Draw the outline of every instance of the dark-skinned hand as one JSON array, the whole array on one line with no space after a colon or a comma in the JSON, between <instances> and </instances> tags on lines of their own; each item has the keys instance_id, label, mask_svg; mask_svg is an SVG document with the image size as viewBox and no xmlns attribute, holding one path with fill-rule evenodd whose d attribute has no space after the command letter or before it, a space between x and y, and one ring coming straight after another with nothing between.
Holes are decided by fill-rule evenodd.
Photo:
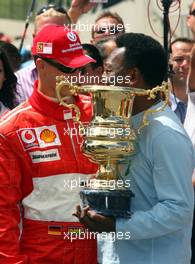
<instances>
[{"instance_id":1,"label":"dark-skinned hand","mask_svg":"<svg viewBox=\"0 0 195 264\"><path fill-rule=\"evenodd\" d=\"M83 208L82 210L79 205L77 206L76 207L76 211L73 215L77 217L79 220L89 231L94 232L100 232L98 233L105 232L115 232L115 218L113 217L104 216L96 213L95 211L90 209L88 206Z\"/></svg>"}]
</instances>

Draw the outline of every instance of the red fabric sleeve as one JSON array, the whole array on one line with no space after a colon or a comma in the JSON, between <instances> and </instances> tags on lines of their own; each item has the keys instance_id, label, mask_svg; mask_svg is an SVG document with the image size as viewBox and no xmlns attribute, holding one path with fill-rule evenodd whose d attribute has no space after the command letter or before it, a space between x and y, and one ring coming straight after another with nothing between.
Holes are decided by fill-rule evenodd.
<instances>
[{"instance_id":1,"label":"red fabric sleeve","mask_svg":"<svg viewBox=\"0 0 195 264\"><path fill-rule=\"evenodd\" d=\"M19 204L21 200L22 195L21 188L21 168L18 157L16 155L6 139L0 135L0 264L28 264L27 256L20 255L20 243L19 239L20 233L19 227L20 219L20 209Z\"/></svg>"}]
</instances>

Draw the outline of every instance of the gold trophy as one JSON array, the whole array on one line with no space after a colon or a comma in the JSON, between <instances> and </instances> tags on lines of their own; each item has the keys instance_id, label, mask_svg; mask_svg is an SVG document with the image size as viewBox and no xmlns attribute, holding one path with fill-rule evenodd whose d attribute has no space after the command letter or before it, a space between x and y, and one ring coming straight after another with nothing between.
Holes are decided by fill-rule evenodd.
<instances>
[{"instance_id":1,"label":"gold trophy","mask_svg":"<svg viewBox=\"0 0 195 264\"><path fill-rule=\"evenodd\" d=\"M131 115L135 96L148 96L149 99L156 97L156 93L160 91L165 93L165 104L159 109L145 111L142 124L139 129L148 124L147 117L149 113L163 110L167 104L169 99L168 85L164 83L160 86L156 87L151 90L138 89L126 87L108 86L88 85L79 87L66 82L63 76L58 76L56 80L56 89L57 97L61 105L74 109L77 114L73 121L79 122L80 113L78 107L73 104L66 104L64 100L66 98L61 96L62 89L69 89L70 94L75 95L80 93L91 95L93 111L93 117L90 123L85 127L80 123L84 136L84 140L82 146L82 151L93 161L99 164L99 169L95 179L90 179L87 184L80 193L81 198L84 206L89 205L90 208L103 215L122 217L130 217L131 213L130 207L131 203L131 197L134 196L130 189L130 182L121 175L119 167L128 159L129 166L131 157L136 154L136 135L139 131L133 131L131 123Z\"/></svg>"}]
</instances>

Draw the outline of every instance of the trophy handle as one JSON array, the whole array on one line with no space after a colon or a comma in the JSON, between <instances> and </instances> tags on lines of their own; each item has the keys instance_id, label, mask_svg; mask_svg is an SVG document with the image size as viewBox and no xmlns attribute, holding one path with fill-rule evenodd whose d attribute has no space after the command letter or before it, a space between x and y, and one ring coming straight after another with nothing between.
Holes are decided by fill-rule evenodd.
<instances>
[{"instance_id":1,"label":"trophy handle","mask_svg":"<svg viewBox=\"0 0 195 264\"><path fill-rule=\"evenodd\" d=\"M77 116L73 117L73 121L78 122L80 121L80 110L78 106L74 104L68 104L65 102L66 96L62 97L61 95L61 91L64 87L68 87L67 88L70 93L70 95L77 95L76 91L77 87L77 86L72 85L67 81L64 80L64 76L57 76L56 79L56 91L57 99L59 100L60 104L70 109L75 111L76 115Z\"/></svg>"},{"instance_id":2,"label":"trophy handle","mask_svg":"<svg viewBox=\"0 0 195 264\"><path fill-rule=\"evenodd\" d=\"M165 98L164 103L162 106L156 109L149 109L145 111L144 112L144 113L141 125L140 126L137 130L138 135L139 134L142 128L148 125L149 123L148 119L148 115L151 114L159 112L164 110L165 108L169 103L169 95L170 91L168 82L163 82L161 86L157 86L150 90L147 90L145 91L145 95L148 95L148 99L155 99L156 97L157 92L161 92L163 93ZM137 93L137 95L142 95L144 94Z\"/></svg>"},{"instance_id":3,"label":"trophy handle","mask_svg":"<svg viewBox=\"0 0 195 264\"><path fill-rule=\"evenodd\" d=\"M163 93L165 97L164 104L160 107L156 109L149 109L145 111L143 117L142 122L140 126L137 130L138 135L139 134L142 128L148 125L149 123L148 119L148 115L151 114L158 112L163 111L168 104L169 102L169 86L168 82L163 82L162 85L157 86L149 90L139 89L139 91L135 91L130 94L131 98L133 95L142 96L148 96L148 100L153 99L157 98L156 97L157 92L159 92ZM76 116L74 118L73 116L73 121L78 122L80 126L83 131L85 129L83 125L80 121L80 111L79 107L74 104L67 104L65 101L66 97L61 97L61 92L62 88L67 87L68 92L69 91L70 95L77 95L79 90L80 92L79 86L75 85L73 85L69 82L65 80L64 76L57 76L56 79L56 94L60 104L68 108L72 109L76 112Z\"/></svg>"}]
</instances>

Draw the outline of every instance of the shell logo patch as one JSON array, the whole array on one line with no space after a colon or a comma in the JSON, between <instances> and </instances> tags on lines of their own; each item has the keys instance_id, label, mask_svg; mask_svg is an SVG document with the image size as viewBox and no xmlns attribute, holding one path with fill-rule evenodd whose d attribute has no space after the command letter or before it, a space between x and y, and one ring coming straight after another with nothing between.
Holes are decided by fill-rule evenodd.
<instances>
[{"instance_id":1,"label":"shell logo patch","mask_svg":"<svg viewBox=\"0 0 195 264\"><path fill-rule=\"evenodd\" d=\"M56 137L56 135L54 131L48 129L44 129L40 134L40 139L44 141L46 143L51 143L55 141Z\"/></svg>"}]
</instances>

